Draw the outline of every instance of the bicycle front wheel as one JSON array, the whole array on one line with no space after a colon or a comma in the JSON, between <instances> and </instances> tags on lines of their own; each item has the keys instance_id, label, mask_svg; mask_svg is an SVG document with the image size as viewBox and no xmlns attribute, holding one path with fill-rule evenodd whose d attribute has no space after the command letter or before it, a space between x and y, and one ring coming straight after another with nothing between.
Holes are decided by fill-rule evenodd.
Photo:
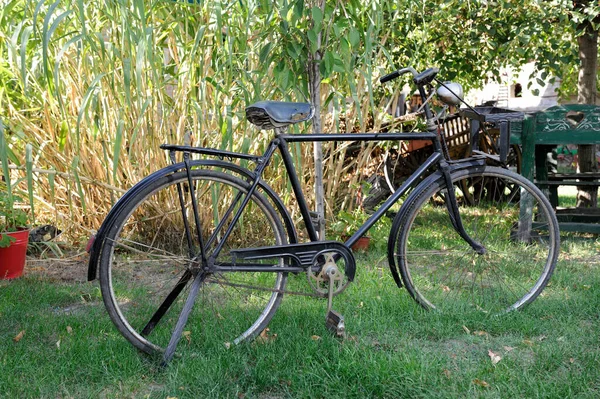
<instances>
[{"instance_id":1,"label":"bicycle front wheel","mask_svg":"<svg viewBox=\"0 0 600 399\"><path fill-rule=\"evenodd\" d=\"M445 200L448 190L443 179L438 179L421 190L407 206L408 210L404 214L403 226L397 236L395 257L404 283L411 296L424 308L445 311L479 311L492 314L518 309L531 302L539 295L548 282L555 267L559 250L559 232L556 218L549 202L536 186L519 175L501 168L483 166L455 172L452 176L453 188L458 202L460 215L465 229L469 236L486 248L485 254L479 254L463 239L459 236L450 219Z\"/></svg>"},{"instance_id":2,"label":"bicycle front wheel","mask_svg":"<svg viewBox=\"0 0 600 399\"><path fill-rule=\"evenodd\" d=\"M287 243L285 231L276 212L268 201L258 192L253 195L227 240L223 240L224 234L248 192L249 184L236 177L217 171L193 170L191 191L186 172L179 172L160 178L148 185L126 204L107 233L101 250L99 278L104 303L113 322L121 333L136 347L148 353L162 351L167 346L195 275L203 272L201 288L183 334L189 345L230 344L252 339L266 327L280 304L287 277L284 272L243 272L207 273L198 267L199 242L197 233L199 229L206 248L206 257L210 256L218 245L223 245L215 264L235 264L231 251L240 248L280 245ZM191 199L192 191L196 196L200 221L197 229ZM278 259L269 261L273 267L283 266L283 261Z\"/></svg>"}]
</instances>

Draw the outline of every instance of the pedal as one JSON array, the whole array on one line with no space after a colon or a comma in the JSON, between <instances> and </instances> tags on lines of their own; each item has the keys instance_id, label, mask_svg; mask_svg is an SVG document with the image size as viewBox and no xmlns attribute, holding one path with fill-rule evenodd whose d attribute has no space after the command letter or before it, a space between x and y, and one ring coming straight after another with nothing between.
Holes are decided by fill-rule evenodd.
<instances>
[{"instance_id":1,"label":"pedal","mask_svg":"<svg viewBox=\"0 0 600 399\"><path fill-rule=\"evenodd\" d=\"M330 309L326 316L326 325L327 329L333 333L338 337L345 338L345 326L344 317L339 313L335 311Z\"/></svg>"}]
</instances>

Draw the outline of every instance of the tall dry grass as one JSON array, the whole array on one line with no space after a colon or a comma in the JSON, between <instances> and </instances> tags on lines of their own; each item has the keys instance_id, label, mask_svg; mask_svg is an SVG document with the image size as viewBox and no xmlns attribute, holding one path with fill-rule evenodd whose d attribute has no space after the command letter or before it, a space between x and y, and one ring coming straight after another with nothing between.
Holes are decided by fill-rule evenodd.
<instances>
[{"instance_id":1,"label":"tall dry grass","mask_svg":"<svg viewBox=\"0 0 600 399\"><path fill-rule=\"evenodd\" d=\"M259 99L302 100L308 98L305 79L285 69L289 58L276 47L284 41L282 29L296 3L259 1L215 1L179 2L159 0L108 0L104 2L24 0L2 0L0 16L0 107L13 185L31 209L33 225L48 222L59 226L74 243L99 227L109 209L125 190L145 176L168 163L167 154L159 149L161 143L183 143L186 133L191 133L195 144L243 152L260 153L269 139L268 133L260 132L244 120L244 106ZM322 86L326 131L378 130L381 118L375 110L386 109L385 101L373 88L373 81L379 72L376 66L387 67L390 61L385 51L387 36L380 32L387 14L381 9L361 8L355 5L356 18L351 24L363 24L359 41L351 50L351 62L346 73L331 74ZM342 162L349 144L331 144L326 150L328 156L325 162L326 189L330 212L339 207L351 207L354 200L343 201L347 188L354 187L363 177L356 171L370 162L370 151L363 151L352 165ZM310 199L312 176L312 147L299 145L292 148ZM275 162L268 179L289 203L293 202L279 164ZM338 0L330 5L341 21L348 6ZM310 10L296 9L298 27L310 16ZM309 127L294 127L293 131L299 133Z\"/></svg>"}]
</instances>

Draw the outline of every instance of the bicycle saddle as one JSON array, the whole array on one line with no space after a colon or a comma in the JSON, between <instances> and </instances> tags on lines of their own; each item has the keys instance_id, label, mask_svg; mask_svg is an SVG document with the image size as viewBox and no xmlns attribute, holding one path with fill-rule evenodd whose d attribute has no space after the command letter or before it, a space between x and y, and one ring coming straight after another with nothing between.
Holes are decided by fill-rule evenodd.
<instances>
[{"instance_id":1,"label":"bicycle saddle","mask_svg":"<svg viewBox=\"0 0 600 399\"><path fill-rule=\"evenodd\" d=\"M260 101L245 108L247 119L252 123L262 129L272 129L284 127L288 125L310 120L314 114L314 110L310 103L281 102L275 101Z\"/></svg>"}]
</instances>

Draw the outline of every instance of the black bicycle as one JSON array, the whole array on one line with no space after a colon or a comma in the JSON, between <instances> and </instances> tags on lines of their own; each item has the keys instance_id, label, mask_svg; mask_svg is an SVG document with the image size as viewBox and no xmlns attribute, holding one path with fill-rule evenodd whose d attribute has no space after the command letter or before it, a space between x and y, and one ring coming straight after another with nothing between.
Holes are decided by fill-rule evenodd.
<instances>
[{"instance_id":1,"label":"black bicycle","mask_svg":"<svg viewBox=\"0 0 600 399\"><path fill-rule=\"evenodd\" d=\"M259 102L246 108L247 119L262 129L272 129L275 133L264 154L257 156L208 148L163 144L173 164L148 176L123 195L104 220L92 246L88 275L90 281L99 276L104 303L115 326L134 346L147 353L163 352L164 364L171 359L180 338L193 334L195 343L220 337L227 345L253 339L265 329L281 303L284 293L328 298L327 326L342 335L345 328L343 316L331 309L332 300L355 278L356 263L350 247L396 204L401 204L394 218L388 241L388 257L391 273L398 287L404 287L423 308L442 311L499 313L518 309L533 301L545 287L555 267L559 250L559 229L551 205L537 187L519 175L501 167L489 166L485 154L457 161L449 160L428 101L436 89L442 100L459 104L454 86L438 81L435 67L418 74L410 67L383 76L382 84L410 72L422 98L429 131L421 133L325 134L286 135L286 126L311 119L314 110L308 103ZM346 242L319 241L288 147L289 143L348 141L425 140L433 142L434 153L402 184ZM281 156L309 241L300 243L295 224L279 195L261 178L277 150ZM176 162L177 154L182 154L183 161Z\"/></svg>"}]
</instances>

